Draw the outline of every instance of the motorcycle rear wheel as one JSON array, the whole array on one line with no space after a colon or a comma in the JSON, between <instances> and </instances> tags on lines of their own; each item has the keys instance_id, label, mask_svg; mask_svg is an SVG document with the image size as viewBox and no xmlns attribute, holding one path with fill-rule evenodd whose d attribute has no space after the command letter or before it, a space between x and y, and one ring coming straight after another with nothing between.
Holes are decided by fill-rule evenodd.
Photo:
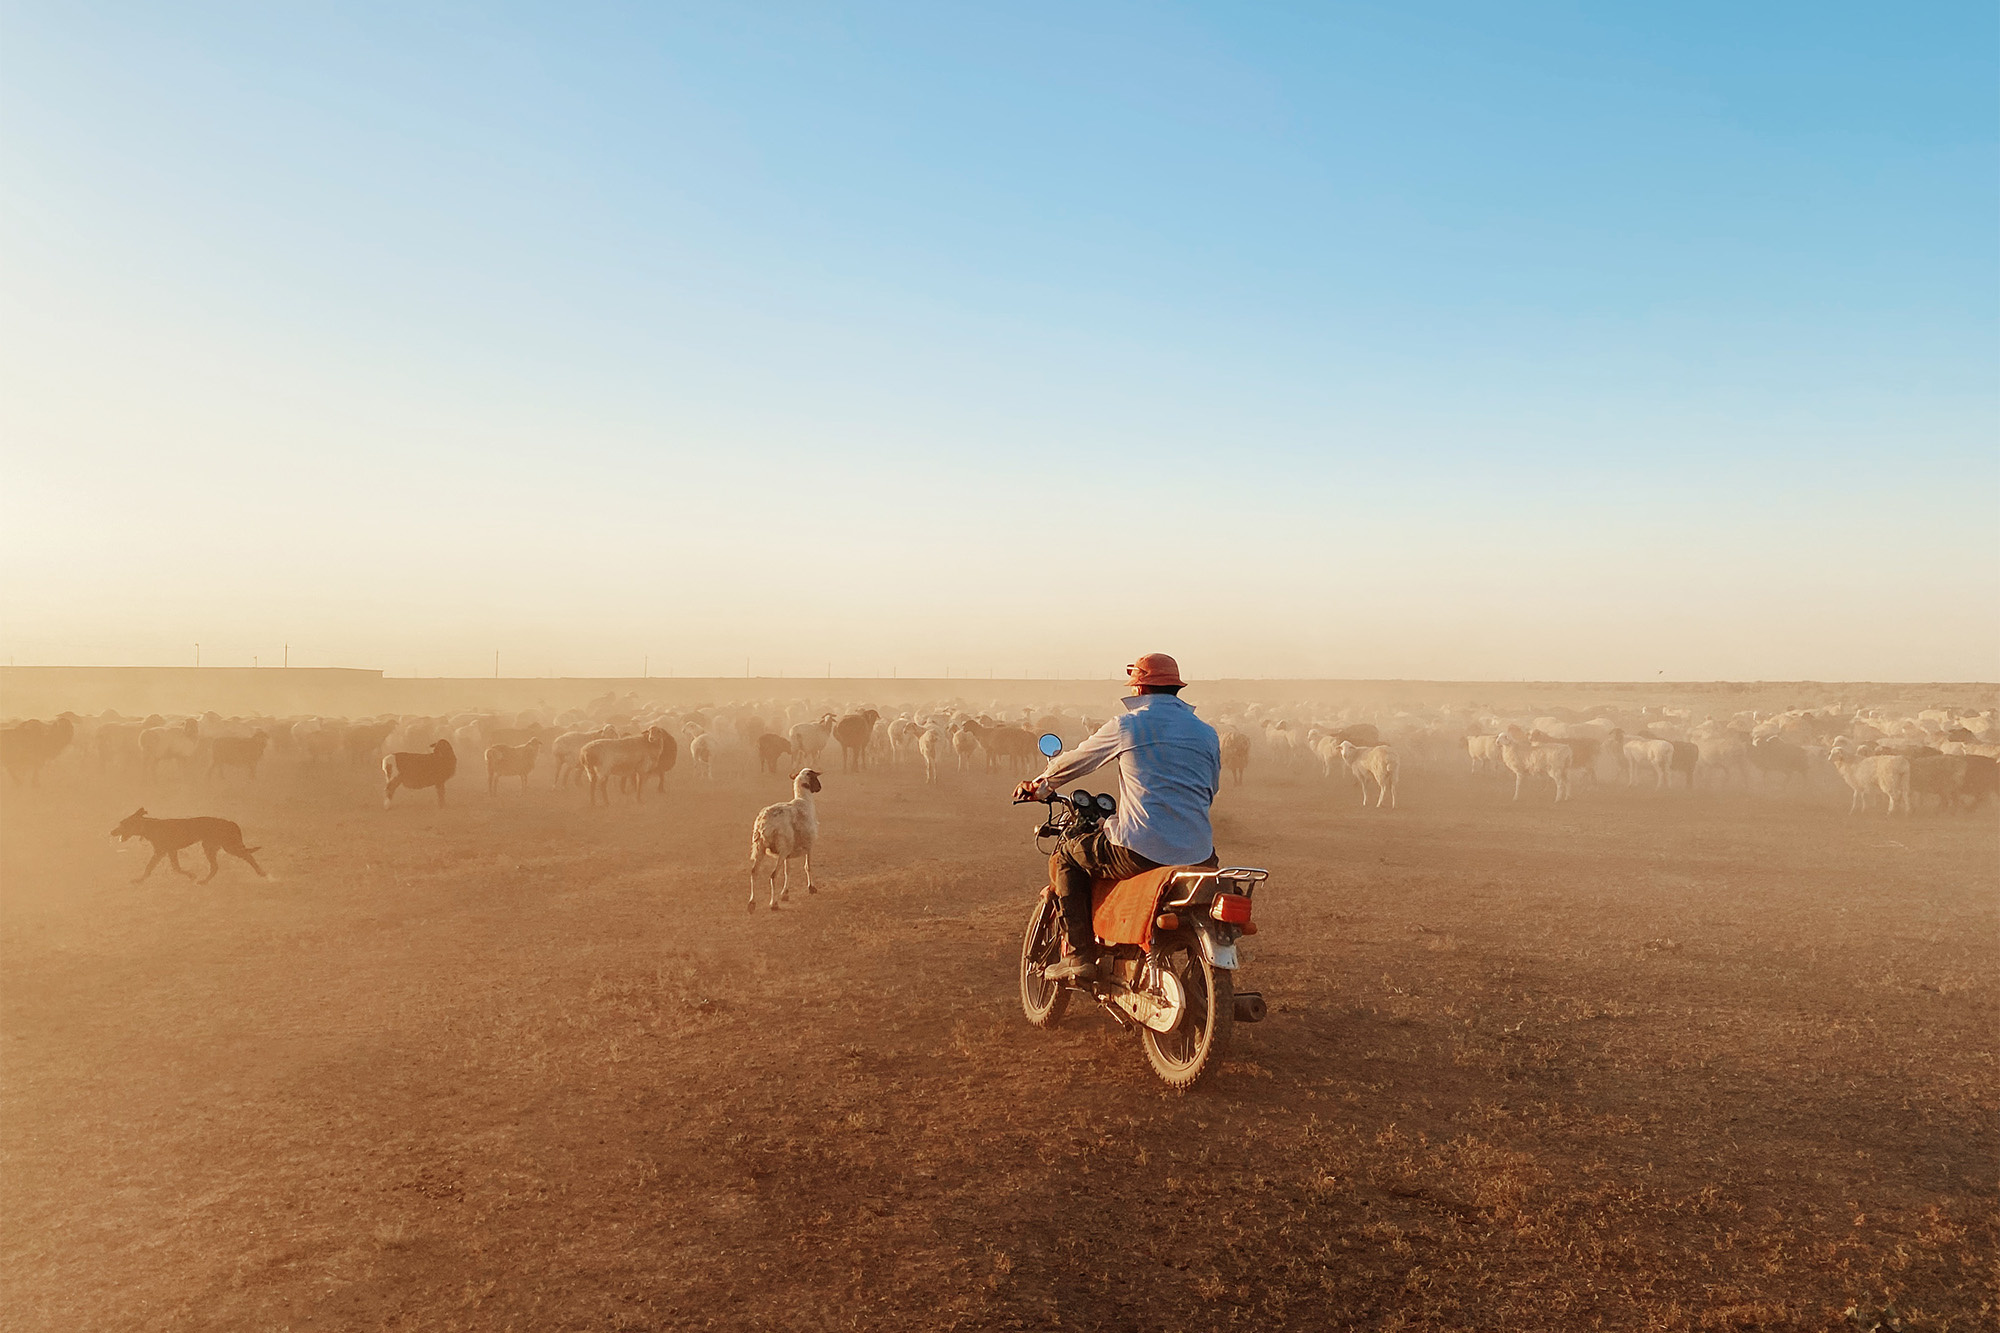
<instances>
[{"instance_id":1,"label":"motorcycle rear wheel","mask_svg":"<svg viewBox=\"0 0 2000 1333\"><path fill-rule=\"evenodd\" d=\"M1187 1001L1175 1029L1165 1033L1142 1029L1141 1041L1153 1071L1168 1086L1182 1090L1192 1086L1227 1053L1233 1036L1234 1016L1233 973L1208 963L1197 948L1184 946L1159 960L1161 966L1171 968L1182 981Z\"/></svg>"},{"instance_id":2,"label":"motorcycle rear wheel","mask_svg":"<svg viewBox=\"0 0 2000 1333\"><path fill-rule=\"evenodd\" d=\"M1030 915L1023 940L1020 976L1020 994L1024 1015L1032 1026L1044 1029L1053 1028L1060 1022L1068 1006L1070 991L1060 983L1043 980L1042 971L1062 957L1062 948L1059 905L1053 894L1045 893L1038 900Z\"/></svg>"}]
</instances>

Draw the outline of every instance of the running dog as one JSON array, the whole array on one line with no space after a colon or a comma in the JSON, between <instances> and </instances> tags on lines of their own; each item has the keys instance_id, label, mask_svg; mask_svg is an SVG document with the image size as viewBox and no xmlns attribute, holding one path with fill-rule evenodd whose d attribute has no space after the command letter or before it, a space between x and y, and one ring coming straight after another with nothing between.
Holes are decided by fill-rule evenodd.
<instances>
[{"instance_id":1,"label":"running dog","mask_svg":"<svg viewBox=\"0 0 2000 1333\"><path fill-rule=\"evenodd\" d=\"M217 851L225 851L248 864L261 877L268 877L252 854L260 848L244 847L240 826L231 821L210 817L175 819L150 818L142 806L112 830L111 835L122 842L134 837L144 838L153 846L153 855L144 871L133 883L147 879L163 857L168 859L173 870L192 879L195 873L182 867L178 859L178 852L199 842L208 858L209 875L198 882L206 884L218 871Z\"/></svg>"}]
</instances>

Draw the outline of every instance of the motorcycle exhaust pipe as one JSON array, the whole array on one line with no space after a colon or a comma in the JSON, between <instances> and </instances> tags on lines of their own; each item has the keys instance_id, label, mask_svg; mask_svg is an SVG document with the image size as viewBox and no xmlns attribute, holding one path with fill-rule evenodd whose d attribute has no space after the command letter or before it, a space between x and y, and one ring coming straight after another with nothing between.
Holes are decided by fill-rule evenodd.
<instances>
[{"instance_id":1,"label":"motorcycle exhaust pipe","mask_svg":"<svg viewBox=\"0 0 2000 1333\"><path fill-rule=\"evenodd\" d=\"M1244 992L1234 995L1234 1018L1237 1023L1255 1023L1263 1020L1267 1013L1267 1006L1263 996L1257 992Z\"/></svg>"}]
</instances>

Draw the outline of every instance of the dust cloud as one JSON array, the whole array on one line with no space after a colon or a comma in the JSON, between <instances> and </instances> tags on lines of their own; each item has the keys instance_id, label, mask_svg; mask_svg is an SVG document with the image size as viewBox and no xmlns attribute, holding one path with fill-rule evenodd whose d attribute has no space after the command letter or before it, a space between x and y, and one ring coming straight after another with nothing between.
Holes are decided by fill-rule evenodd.
<instances>
[{"instance_id":1,"label":"dust cloud","mask_svg":"<svg viewBox=\"0 0 2000 1333\"><path fill-rule=\"evenodd\" d=\"M1994 1236L1995 688L1985 686L1195 681L1183 696L1224 735L1230 765L1213 811L1221 863L1266 868L1236 985L1269 1001L1190 1093L1164 1089L1131 1034L1083 1002L1047 1031L1022 1018L1021 932L1046 878L1029 808L1008 803L1040 731L1074 744L1121 705L1105 680L391 679L374 672L14 669L6 673L4 900L6 1307L13 1327L1085 1327L1335 1326L1486 1327L1630 1322L1635 1310L1707 1311L1724 1326L1822 1326L1850 1306L1954 1325L1974 1321ZM806 764L821 772L813 894L743 910L751 823ZM145 821L224 820L213 878L202 838L151 869L162 823L108 837L143 809ZM384 808L384 773L440 754L455 756L444 785L403 785ZM583 746L637 746L592 801ZM832 723L867 718L860 748L843 752Z\"/></svg>"}]
</instances>

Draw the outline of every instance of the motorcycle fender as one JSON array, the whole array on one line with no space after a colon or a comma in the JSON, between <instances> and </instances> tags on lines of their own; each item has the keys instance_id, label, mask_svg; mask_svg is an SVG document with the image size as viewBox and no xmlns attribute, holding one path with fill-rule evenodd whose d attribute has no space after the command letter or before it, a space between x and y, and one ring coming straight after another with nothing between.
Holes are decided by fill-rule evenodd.
<instances>
[{"instance_id":1,"label":"motorcycle fender","mask_svg":"<svg viewBox=\"0 0 2000 1333\"><path fill-rule=\"evenodd\" d=\"M1217 928L1197 919L1195 932L1204 958L1213 966L1233 970L1238 966L1238 953L1235 941L1225 941L1220 938Z\"/></svg>"}]
</instances>

